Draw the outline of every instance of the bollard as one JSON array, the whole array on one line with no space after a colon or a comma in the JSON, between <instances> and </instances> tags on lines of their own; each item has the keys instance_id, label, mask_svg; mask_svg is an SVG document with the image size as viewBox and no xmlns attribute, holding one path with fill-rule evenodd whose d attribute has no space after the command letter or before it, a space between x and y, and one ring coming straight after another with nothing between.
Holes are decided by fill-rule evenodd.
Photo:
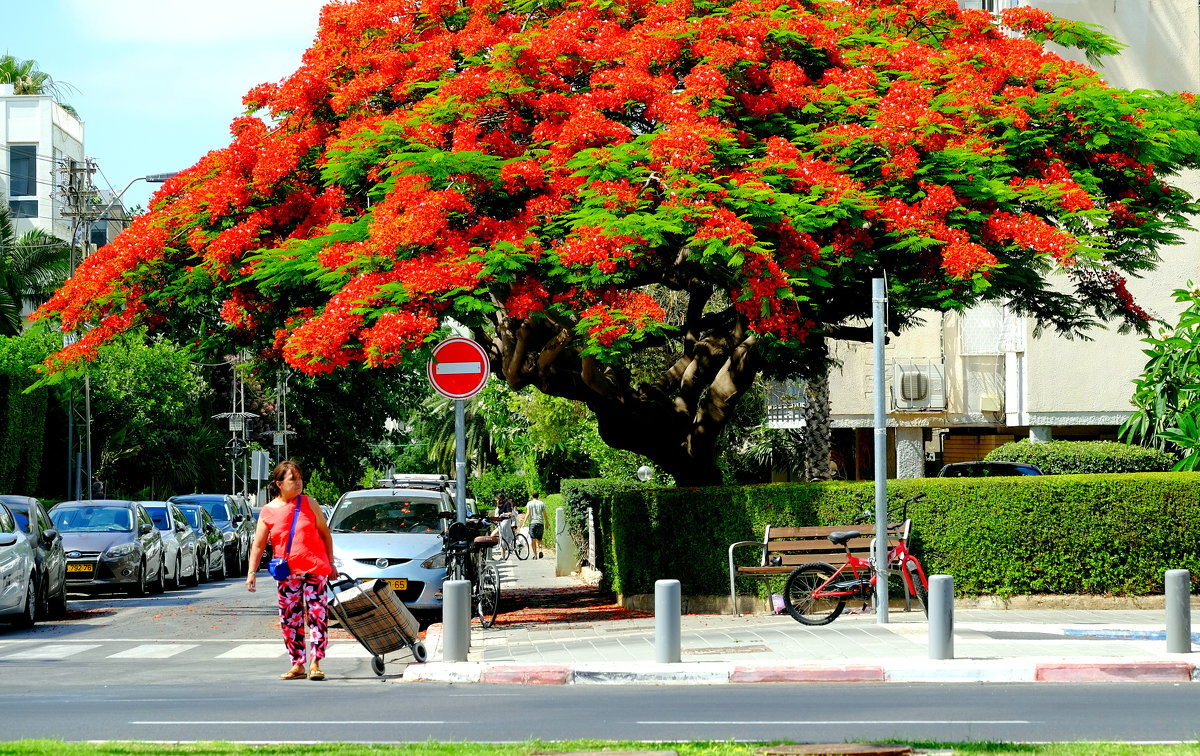
<instances>
[{"instance_id":1,"label":"bollard","mask_svg":"<svg viewBox=\"0 0 1200 756\"><path fill-rule=\"evenodd\" d=\"M679 663L681 659L681 586L679 580L657 580L655 586L656 663Z\"/></svg>"},{"instance_id":2,"label":"bollard","mask_svg":"<svg viewBox=\"0 0 1200 756\"><path fill-rule=\"evenodd\" d=\"M953 577L949 575L939 574L928 577L928 643L930 660L954 659L953 624ZM918 576L914 575L914 580L919 580Z\"/></svg>"},{"instance_id":3,"label":"bollard","mask_svg":"<svg viewBox=\"0 0 1200 756\"><path fill-rule=\"evenodd\" d=\"M443 585L443 631L442 644L443 650L442 659L446 662L465 662L468 658L470 627L470 582L466 580L446 580Z\"/></svg>"},{"instance_id":4,"label":"bollard","mask_svg":"<svg viewBox=\"0 0 1200 756\"><path fill-rule=\"evenodd\" d=\"M1166 570L1165 577L1166 639L1168 653L1190 653L1192 649L1190 611L1190 574L1187 569Z\"/></svg>"}]
</instances>

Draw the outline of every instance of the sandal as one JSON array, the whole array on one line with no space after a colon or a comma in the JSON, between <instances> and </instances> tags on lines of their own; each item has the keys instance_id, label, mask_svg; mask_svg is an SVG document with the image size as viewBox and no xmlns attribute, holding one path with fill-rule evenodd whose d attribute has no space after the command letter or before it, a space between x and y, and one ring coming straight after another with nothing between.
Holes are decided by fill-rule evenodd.
<instances>
[{"instance_id":1,"label":"sandal","mask_svg":"<svg viewBox=\"0 0 1200 756\"><path fill-rule=\"evenodd\" d=\"M312 680L317 681L325 680L325 675L322 670L318 669L311 669L308 674L308 679Z\"/></svg>"},{"instance_id":2,"label":"sandal","mask_svg":"<svg viewBox=\"0 0 1200 756\"><path fill-rule=\"evenodd\" d=\"M278 676L280 680L288 680L301 679L306 677L306 673L302 668L298 669L294 668Z\"/></svg>"}]
</instances>

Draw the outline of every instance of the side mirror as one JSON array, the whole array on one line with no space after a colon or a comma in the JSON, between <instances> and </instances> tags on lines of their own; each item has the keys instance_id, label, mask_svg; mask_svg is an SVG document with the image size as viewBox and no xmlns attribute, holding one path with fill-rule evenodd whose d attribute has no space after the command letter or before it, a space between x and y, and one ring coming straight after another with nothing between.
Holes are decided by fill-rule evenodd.
<instances>
[{"instance_id":1,"label":"side mirror","mask_svg":"<svg viewBox=\"0 0 1200 756\"><path fill-rule=\"evenodd\" d=\"M153 524L147 523L143 523L139 530L140 534L145 535L153 532L154 528Z\"/></svg>"},{"instance_id":2,"label":"side mirror","mask_svg":"<svg viewBox=\"0 0 1200 756\"><path fill-rule=\"evenodd\" d=\"M49 528L42 532L42 540L47 546L51 546L59 538L59 534L57 530L53 528Z\"/></svg>"}]
</instances>

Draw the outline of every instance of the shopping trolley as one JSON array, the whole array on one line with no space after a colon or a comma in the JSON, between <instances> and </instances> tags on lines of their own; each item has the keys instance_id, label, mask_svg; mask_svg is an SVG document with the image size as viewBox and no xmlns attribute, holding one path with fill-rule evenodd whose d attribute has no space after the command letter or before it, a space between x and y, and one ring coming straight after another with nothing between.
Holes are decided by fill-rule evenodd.
<instances>
[{"instance_id":1,"label":"shopping trolley","mask_svg":"<svg viewBox=\"0 0 1200 756\"><path fill-rule=\"evenodd\" d=\"M423 663L428 659L426 649L419 635L419 623L386 582L378 579L357 580L343 573L330 584L330 608L340 625L352 634L372 656L371 666L376 675L383 675L385 670L384 655L408 647L416 662Z\"/></svg>"}]
</instances>

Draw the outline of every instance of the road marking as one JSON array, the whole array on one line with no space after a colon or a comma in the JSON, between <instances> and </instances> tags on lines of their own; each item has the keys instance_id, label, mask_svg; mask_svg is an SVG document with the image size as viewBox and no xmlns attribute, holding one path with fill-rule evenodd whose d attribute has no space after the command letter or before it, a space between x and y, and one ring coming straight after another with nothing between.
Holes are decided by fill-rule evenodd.
<instances>
[{"instance_id":1,"label":"road marking","mask_svg":"<svg viewBox=\"0 0 1200 756\"><path fill-rule=\"evenodd\" d=\"M100 647L100 644L80 644L76 645L56 644L50 644L18 652L2 657L9 660L16 659L56 660L61 659L89 650Z\"/></svg>"},{"instance_id":2,"label":"road marking","mask_svg":"<svg viewBox=\"0 0 1200 756\"><path fill-rule=\"evenodd\" d=\"M738 719L722 720L698 719L662 719L637 721L637 725L1033 725L1034 721L1026 719L785 719L751 720Z\"/></svg>"},{"instance_id":3,"label":"road marking","mask_svg":"<svg viewBox=\"0 0 1200 756\"><path fill-rule=\"evenodd\" d=\"M327 647L326 658L337 659L371 658L373 655L360 645L356 644L352 646L345 644L336 646L331 644Z\"/></svg>"},{"instance_id":4,"label":"road marking","mask_svg":"<svg viewBox=\"0 0 1200 756\"><path fill-rule=\"evenodd\" d=\"M287 654L286 649L279 642L268 644L246 644L240 645L226 652L219 654L214 658L275 658Z\"/></svg>"},{"instance_id":5,"label":"road marking","mask_svg":"<svg viewBox=\"0 0 1200 756\"><path fill-rule=\"evenodd\" d=\"M130 721L131 725L288 725L297 724L295 719L199 719L194 721L183 719L146 719ZM466 725L468 722L446 719L340 719L318 720L306 719L303 724L308 725Z\"/></svg>"},{"instance_id":6,"label":"road marking","mask_svg":"<svg viewBox=\"0 0 1200 756\"><path fill-rule=\"evenodd\" d=\"M172 657L183 652L197 647L197 644L144 644L109 655L107 658L130 658L163 659Z\"/></svg>"}]
</instances>

